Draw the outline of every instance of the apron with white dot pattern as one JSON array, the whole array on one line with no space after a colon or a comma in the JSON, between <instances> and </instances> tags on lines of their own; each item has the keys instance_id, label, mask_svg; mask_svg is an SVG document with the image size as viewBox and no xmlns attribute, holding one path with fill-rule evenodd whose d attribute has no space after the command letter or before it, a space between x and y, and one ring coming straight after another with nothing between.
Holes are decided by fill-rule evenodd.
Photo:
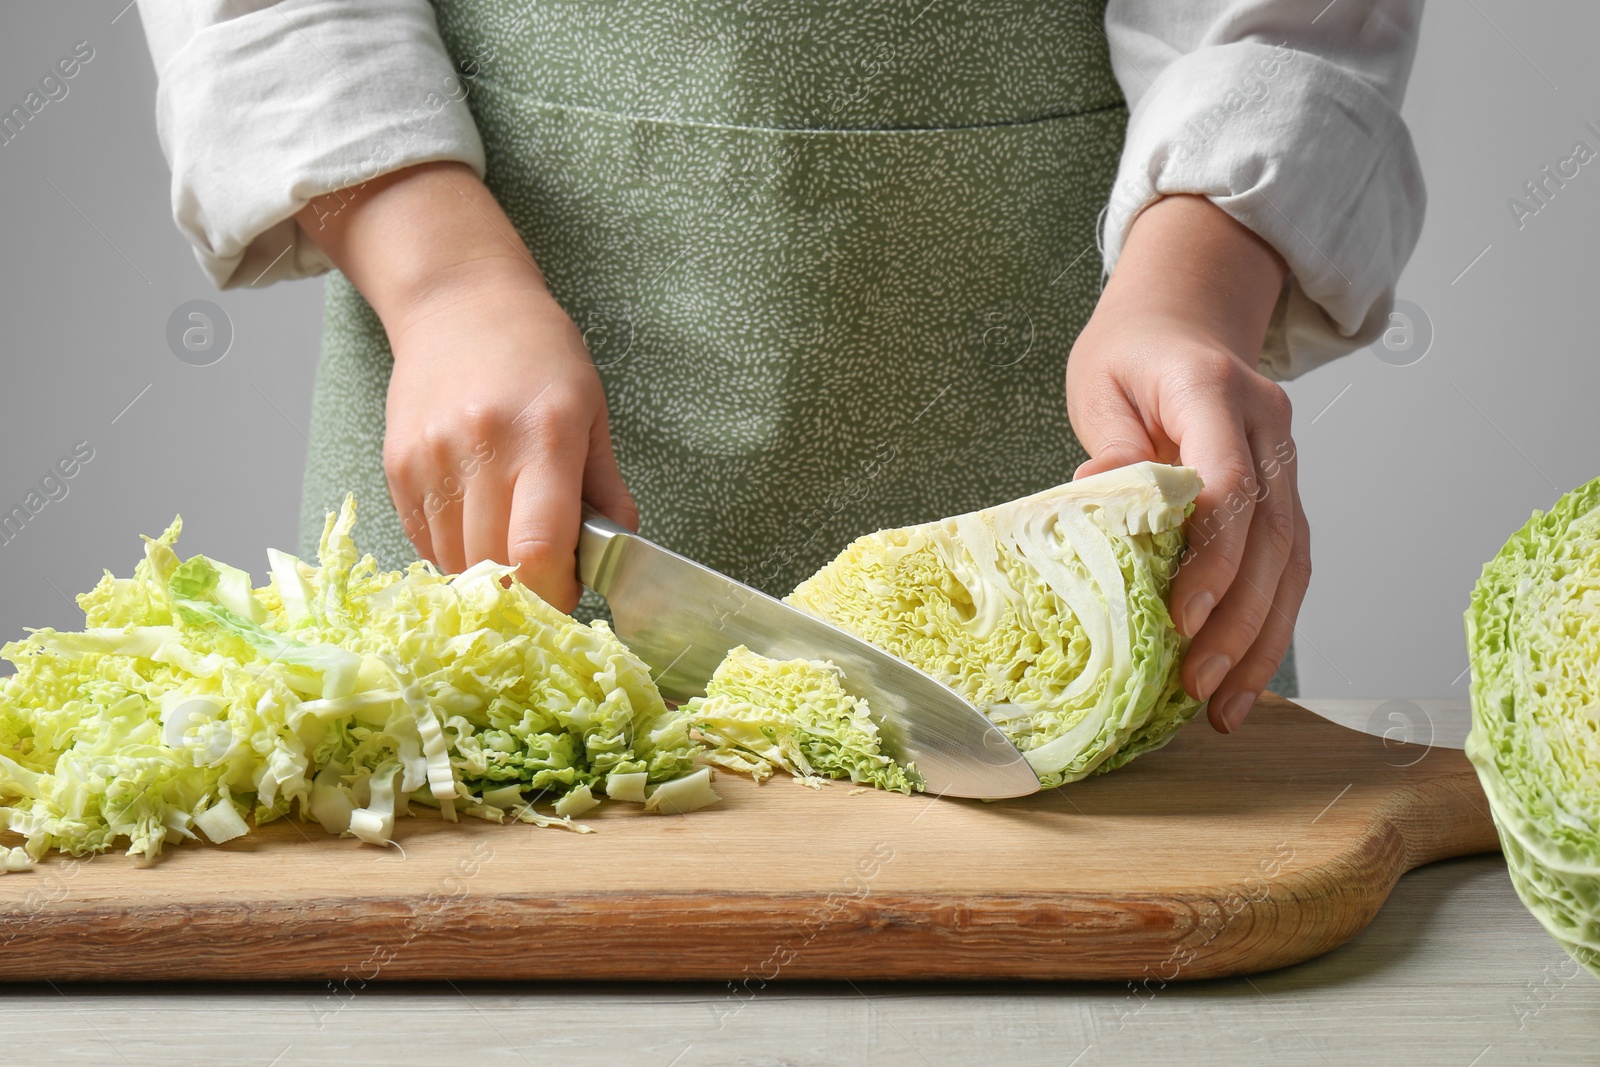
<instances>
[{"instance_id":1,"label":"apron with white dot pattern","mask_svg":"<svg viewBox=\"0 0 1600 1067\"><path fill-rule=\"evenodd\" d=\"M775 595L784 595L861 533L972 511L1065 482L1086 457L1068 422L1063 390L1066 356L1100 293L1096 224L1115 175L1127 117L1103 36L1104 1L754 0L664 4L650 0L436 0L438 19L487 149L487 182L527 243L553 294L583 331L605 386L619 467L640 508L643 535ZM352 488L364 505L361 543L389 568L416 557L390 501L380 458L391 355L379 320L343 277L330 278L302 516L302 551L313 551L326 513Z\"/></svg>"}]
</instances>

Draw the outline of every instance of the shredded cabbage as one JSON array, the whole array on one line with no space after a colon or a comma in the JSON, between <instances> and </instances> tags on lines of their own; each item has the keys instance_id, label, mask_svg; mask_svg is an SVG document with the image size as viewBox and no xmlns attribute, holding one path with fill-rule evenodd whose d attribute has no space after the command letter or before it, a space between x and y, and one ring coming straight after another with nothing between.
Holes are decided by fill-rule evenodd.
<instances>
[{"instance_id":1,"label":"shredded cabbage","mask_svg":"<svg viewBox=\"0 0 1600 1067\"><path fill-rule=\"evenodd\" d=\"M830 662L801 660L778 661L758 655L741 645L732 650L715 671L704 697L693 698L687 705L695 733L711 747L705 758L730 770L752 775L759 782L778 767L801 779L842 778L908 794L921 785L914 766L901 766L881 751L878 730L866 702L844 692L841 671Z\"/></svg>"},{"instance_id":2,"label":"shredded cabbage","mask_svg":"<svg viewBox=\"0 0 1600 1067\"><path fill-rule=\"evenodd\" d=\"M1110 769L1161 745L1202 706L1184 692L1177 672L1187 643L1175 630L1164 602L1184 548L1182 525L1202 484L1191 468L1140 462L982 511L936 522L862 536L790 596L788 602L828 620L920 668L984 710L1018 746L1047 788Z\"/></svg>"},{"instance_id":3,"label":"shredded cabbage","mask_svg":"<svg viewBox=\"0 0 1600 1067\"><path fill-rule=\"evenodd\" d=\"M1483 569L1465 616L1474 721L1465 746L1490 803L1515 889L1530 911L1573 958L1600 977L1600 482L1599 478L1565 495L1548 513L1536 512Z\"/></svg>"},{"instance_id":4,"label":"shredded cabbage","mask_svg":"<svg viewBox=\"0 0 1600 1067\"><path fill-rule=\"evenodd\" d=\"M693 775L695 750L684 714L667 709L645 666L603 623L579 624L509 578L513 568L485 563L451 578L420 562L401 572L380 572L371 557L359 558L353 540L356 505L348 498L337 515L329 515L315 567L282 552L269 553L270 585L253 589L248 574L200 555L181 562L174 550L182 520L151 540L131 579L106 576L80 598L86 627L76 634L40 629L0 650L17 672L0 683L0 827L22 835L34 859L52 848L77 855L126 843L129 854L155 856L168 840L232 838L295 810L333 831L384 845L412 803L498 821L506 816L579 830L570 817L587 810L609 779L637 780L640 802L646 785ZM554 816L533 809L546 800L557 802Z\"/></svg>"}]
</instances>

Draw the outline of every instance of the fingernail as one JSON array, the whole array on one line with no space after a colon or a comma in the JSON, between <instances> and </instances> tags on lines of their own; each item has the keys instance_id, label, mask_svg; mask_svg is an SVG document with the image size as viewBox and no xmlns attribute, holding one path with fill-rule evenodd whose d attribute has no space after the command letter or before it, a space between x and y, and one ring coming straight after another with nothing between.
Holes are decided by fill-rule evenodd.
<instances>
[{"instance_id":1,"label":"fingernail","mask_svg":"<svg viewBox=\"0 0 1600 1067\"><path fill-rule=\"evenodd\" d=\"M1192 638L1205 623L1215 604L1215 597L1209 592L1201 592L1190 600L1183 614L1183 627L1185 635Z\"/></svg>"},{"instance_id":2,"label":"fingernail","mask_svg":"<svg viewBox=\"0 0 1600 1067\"><path fill-rule=\"evenodd\" d=\"M1225 655L1218 654L1211 657L1202 663L1196 674L1196 682L1201 700L1209 698L1226 675L1231 667L1231 659Z\"/></svg>"},{"instance_id":3,"label":"fingernail","mask_svg":"<svg viewBox=\"0 0 1600 1067\"><path fill-rule=\"evenodd\" d=\"M1219 715L1228 733L1236 731L1250 712L1258 696L1251 691L1233 695L1224 704Z\"/></svg>"}]
</instances>

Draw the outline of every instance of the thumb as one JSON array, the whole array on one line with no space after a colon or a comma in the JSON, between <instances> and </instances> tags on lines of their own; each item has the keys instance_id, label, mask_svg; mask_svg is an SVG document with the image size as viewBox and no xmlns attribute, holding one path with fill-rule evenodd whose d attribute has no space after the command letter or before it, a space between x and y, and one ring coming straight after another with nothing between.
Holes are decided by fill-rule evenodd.
<instances>
[{"instance_id":1,"label":"thumb","mask_svg":"<svg viewBox=\"0 0 1600 1067\"><path fill-rule=\"evenodd\" d=\"M1081 419L1077 429L1080 442L1092 456L1075 470L1074 479L1080 479L1134 463L1159 458L1142 421L1122 397L1097 404L1092 413Z\"/></svg>"},{"instance_id":2,"label":"thumb","mask_svg":"<svg viewBox=\"0 0 1600 1067\"><path fill-rule=\"evenodd\" d=\"M1074 472L1074 480L1085 478L1127 465L1157 458L1152 454L1133 452L1113 452L1107 451L1091 458L1079 466Z\"/></svg>"}]
</instances>

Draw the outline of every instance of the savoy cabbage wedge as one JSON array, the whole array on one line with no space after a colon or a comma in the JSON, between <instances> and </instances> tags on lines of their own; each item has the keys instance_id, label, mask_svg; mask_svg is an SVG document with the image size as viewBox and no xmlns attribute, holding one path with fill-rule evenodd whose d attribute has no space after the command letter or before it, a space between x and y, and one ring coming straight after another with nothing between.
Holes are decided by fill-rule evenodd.
<instances>
[{"instance_id":1,"label":"savoy cabbage wedge","mask_svg":"<svg viewBox=\"0 0 1600 1067\"><path fill-rule=\"evenodd\" d=\"M1465 744L1494 816L1514 887L1529 910L1574 959L1600 976L1600 482L1599 478L1565 495L1547 512L1536 512L1483 569L1465 617L1471 679L1472 727Z\"/></svg>"},{"instance_id":2,"label":"savoy cabbage wedge","mask_svg":"<svg viewBox=\"0 0 1600 1067\"><path fill-rule=\"evenodd\" d=\"M1177 673L1186 645L1167 612L1166 596L1185 549L1183 524L1202 485L1194 469L1146 462L1116 469L988 509L935 522L862 536L789 596L788 602L854 633L948 685L988 715L1017 745L1047 788L1113 768L1165 743L1202 705L1184 692Z\"/></svg>"},{"instance_id":3,"label":"savoy cabbage wedge","mask_svg":"<svg viewBox=\"0 0 1600 1067\"><path fill-rule=\"evenodd\" d=\"M602 622L582 625L517 583L501 584L513 569L489 563L446 577L424 562L390 573L355 551L353 499L327 520L316 567L273 551L269 586L253 590L248 574L200 555L181 562L174 549L182 521L150 540L131 578L106 577L79 600L87 626L75 634L40 629L0 650L17 672L0 682L0 827L25 836L28 854L96 852L126 842L130 854L155 856L169 839L232 838L297 809L329 830L383 845L413 804L500 821L505 816L581 830L570 818L590 808L609 780L626 780L642 802L650 787L696 774L686 715L667 708L646 667ZM708 790L685 788L675 810L716 798ZM534 809L545 800L555 801L553 813Z\"/></svg>"}]
</instances>

